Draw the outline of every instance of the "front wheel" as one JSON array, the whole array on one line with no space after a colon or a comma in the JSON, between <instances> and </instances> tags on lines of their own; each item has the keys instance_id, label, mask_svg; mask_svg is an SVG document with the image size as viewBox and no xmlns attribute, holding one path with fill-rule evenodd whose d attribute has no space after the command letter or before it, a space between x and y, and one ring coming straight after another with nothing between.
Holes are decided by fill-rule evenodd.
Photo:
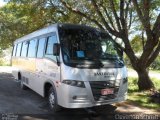
<instances>
[{"instance_id":1,"label":"front wheel","mask_svg":"<svg viewBox=\"0 0 160 120\"><path fill-rule=\"evenodd\" d=\"M61 108L58 104L57 100L57 96L56 92L53 87L51 87L48 94L48 102L51 110L55 112L57 112L61 110Z\"/></svg>"}]
</instances>

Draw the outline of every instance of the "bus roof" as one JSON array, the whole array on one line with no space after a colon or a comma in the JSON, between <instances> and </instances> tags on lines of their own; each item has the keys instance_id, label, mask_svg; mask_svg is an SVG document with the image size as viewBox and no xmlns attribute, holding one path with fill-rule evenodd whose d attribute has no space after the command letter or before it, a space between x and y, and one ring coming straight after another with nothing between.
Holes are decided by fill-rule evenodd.
<instances>
[{"instance_id":1,"label":"bus roof","mask_svg":"<svg viewBox=\"0 0 160 120\"><path fill-rule=\"evenodd\" d=\"M14 43L17 43L22 41L29 40L38 36L40 36L48 33L55 32L56 32L56 31L58 24L53 24L51 25L46 27L33 32L29 34L15 40Z\"/></svg>"},{"instance_id":2,"label":"bus roof","mask_svg":"<svg viewBox=\"0 0 160 120\"><path fill-rule=\"evenodd\" d=\"M14 43L18 43L23 41L32 39L38 36L39 36L50 33L55 32L56 32L59 26L66 28L81 28L96 29L94 28L89 26L76 24L69 24L55 23L57 24L53 24L46 27L33 32L29 34L15 40ZM99 30L98 28L97 30Z\"/></svg>"}]
</instances>

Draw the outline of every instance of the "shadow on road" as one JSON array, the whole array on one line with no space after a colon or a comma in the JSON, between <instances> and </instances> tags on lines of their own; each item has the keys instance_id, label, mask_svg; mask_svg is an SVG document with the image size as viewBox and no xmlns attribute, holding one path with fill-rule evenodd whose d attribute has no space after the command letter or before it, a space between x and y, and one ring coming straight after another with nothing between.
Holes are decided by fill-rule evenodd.
<instances>
[{"instance_id":1,"label":"shadow on road","mask_svg":"<svg viewBox=\"0 0 160 120\"><path fill-rule=\"evenodd\" d=\"M117 108L116 106L110 105L103 106L99 107L95 107L91 109L64 109L57 113L50 112L46 100L39 95L33 91L29 89L27 90L21 90L20 87L20 83L14 79L14 78L10 73L0 72L0 112L1 114L0 119L4 118L4 120L10 120L10 116L12 119L19 120L111 120L115 119L117 120L124 119L121 117L126 117L126 115L132 120L132 116L135 115L136 118L138 114L141 119L141 114L143 115L148 114L145 109L145 112L138 107L136 107L133 105L127 105L127 106L122 104ZM160 115L158 118L154 116L152 116L156 118L154 119L160 119ZM149 113L151 112L147 109Z\"/></svg>"},{"instance_id":2,"label":"shadow on road","mask_svg":"<svg viewBox=\"0 0 160 120\"><path fill-rule=\"evenodd\" d=\"M86 120L90 119L105 120L113 119L115 112L116 107L111 105L107 105L102 107L98 107L90 109L61 109L63 110L57 113L54 113L50 111L45 99L43 98L33 91L29 89L27 90L21 90L20 87L20 83L14 79L14 77L9 73L1 72L0 75L0 113L5 113L0 117L18 117L18 119L27 120L35 119L38 120L49 120L47 119L54 120Z\"/></svg>"},{"instance_id":3,"label":"shadow on road","mask_svg":"<svg viewBox=\"0 0 160 120\"><path fill-rule=\"evenodd\" d=\"M107 105L102 107L90 108L89 110L81 109L64 109L61 111L57 113L42 114L36 115L37 114L23 115L24 114L19 115L19 118L26 120L34 119L55 120L113 120L116 113L115 111L116 107L111 105Z\"/></svg>"}]
</instances>

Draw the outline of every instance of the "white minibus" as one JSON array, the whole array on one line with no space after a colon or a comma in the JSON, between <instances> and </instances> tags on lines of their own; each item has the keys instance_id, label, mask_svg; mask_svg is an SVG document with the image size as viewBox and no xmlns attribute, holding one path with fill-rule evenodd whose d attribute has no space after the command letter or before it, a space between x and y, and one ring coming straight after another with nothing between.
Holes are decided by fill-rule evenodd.
<instances>
[{"instance_id":1,"label":"white minibus","mask_svg":"<svg viewBox=\"0 0 160 120\"><path fill-rule=\"evenodd\" d=\"M119 50L113 40L107 32L98 29L83 25L63 24L55 24L36 31L16 40L15 40L13 48L12 57L13 74L15 78L19 80L21 84L21 88L24 89L29 88L36 92L42 96L48 98L48 102L52 110L57 111L62 107L69 108L86 108L95 106L99 106L123 101L126 99L127 91L127 70L123 60L122 51Z\"/></svg>"}]
</instances>

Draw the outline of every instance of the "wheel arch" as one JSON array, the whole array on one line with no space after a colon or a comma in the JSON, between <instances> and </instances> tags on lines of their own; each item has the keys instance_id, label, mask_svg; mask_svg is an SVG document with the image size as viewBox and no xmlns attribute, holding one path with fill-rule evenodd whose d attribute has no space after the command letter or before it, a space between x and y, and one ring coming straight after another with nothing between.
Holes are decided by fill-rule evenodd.
<instances>
[{"instance_id":1,"label":"wheel arch","mask_svg":"<svg viewBox=\"0 0 160 120\"><path fill-rule=\"evenodd\" d=\"M54 83L51 81L49 80L45 82L44 87L44 97L48 97L48 93L50 89L50 87L54 87L52 88L56 91Z\"/></svg>"}]
</instances>

